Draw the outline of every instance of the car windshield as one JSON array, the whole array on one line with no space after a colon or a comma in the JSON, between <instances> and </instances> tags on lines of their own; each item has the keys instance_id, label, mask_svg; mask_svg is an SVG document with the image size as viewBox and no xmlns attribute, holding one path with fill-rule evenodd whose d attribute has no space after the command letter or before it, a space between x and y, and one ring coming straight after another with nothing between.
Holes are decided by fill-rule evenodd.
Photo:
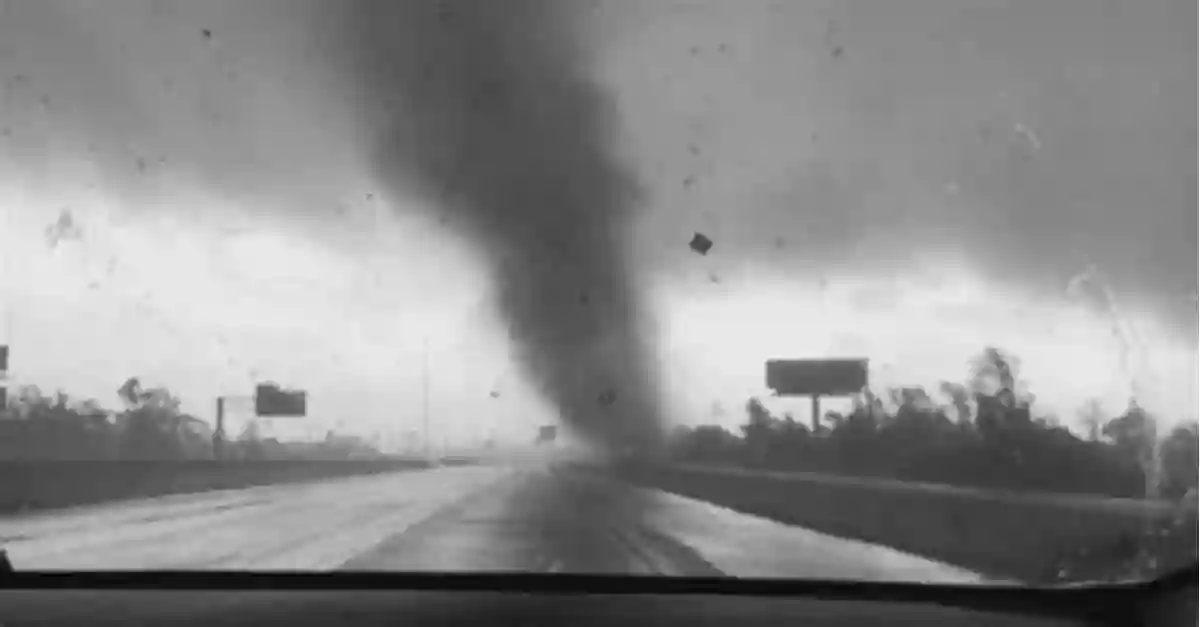
<instances>
[{"instance_id":1,"label":"car windshield","mask_svg":"<svg viewBox=\"0 0 1200 627\"><path fill-rule=\"evenodd\" d=\"M1196 562L1198 368L1195 5L1184 0L1001 2L966 0L770 1L422 0L7 0L0 9L0 546L16 570L489 571L1037 585L1149 579Z\"/></svg>"}]
</instances>

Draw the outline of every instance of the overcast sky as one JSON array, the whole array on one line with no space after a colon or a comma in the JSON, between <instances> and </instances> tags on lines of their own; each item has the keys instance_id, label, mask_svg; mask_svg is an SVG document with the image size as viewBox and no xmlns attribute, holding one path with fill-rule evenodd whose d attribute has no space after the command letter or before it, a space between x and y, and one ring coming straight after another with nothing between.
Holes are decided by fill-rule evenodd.
<instances>
[{"instance_id":1,"label":"overcast sky","mask_svg":"<svg viewBox=\"0 0 1200 627\"><path fill-rule=\"evenodd\" d=\"M1196 6L1186 0L735 2L579 3L593 73L619 122L610 145L641 185L627 250L658 330L653 338L670 415L679 421L738 423L747 395L762 393L762 362L769 357L867 356L880 386L966 379L968 359L990 343L1015 352L1039 404L1067 420L1092 396L1119 412L1135 385L1144 404L1170 422L1195 416L1197 400ZM432 415L440 433L456 439L493 430L524 439L546 411L514 365L504 324L494 309L486 256L428 200L376 178L360 94L343 75L346 33L329 33L331 2L115 0L105 2L9 1L0 6L0 288L14 379L116 403L115 390L131 374L179 392L188 409L209 420L215 394L246 394L259 379L310 390L316 431L334 425L363 432L419 428L426 341ZM695 231L716 242L706 257L686 247ZM1092 264L1099 279L1073 282Z\"/></svg>"}]
</instances>

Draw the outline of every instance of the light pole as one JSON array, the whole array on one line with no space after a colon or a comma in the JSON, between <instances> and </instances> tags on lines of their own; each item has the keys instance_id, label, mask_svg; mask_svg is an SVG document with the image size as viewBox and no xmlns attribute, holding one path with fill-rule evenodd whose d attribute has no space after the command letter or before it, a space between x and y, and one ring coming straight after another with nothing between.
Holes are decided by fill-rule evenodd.
<instances>
[{"instance_id":1,"label":"light pole","mask_svg":"<svg viewBox=\"0 0 1200 627\"><path fill-rule=\"evenodd\" d=\"M423 429L424 433L424 453L427 461L430 457L429 405L429 339L426 335L423 340L423 346L422 401Z\"/></svg>"},{"instance_id":2,"label":"light pole","mask_svg":"<svg viewBox=\"0 0 1200 627\"><path fill-rule=\"evenodd\" d=\"M216 425L212 439L214 460L219 461L223 459L224 455L224 448L225 430L224 426L225 408L225 398L219 395L216 400Z\"/></svg>"}]
</instances>

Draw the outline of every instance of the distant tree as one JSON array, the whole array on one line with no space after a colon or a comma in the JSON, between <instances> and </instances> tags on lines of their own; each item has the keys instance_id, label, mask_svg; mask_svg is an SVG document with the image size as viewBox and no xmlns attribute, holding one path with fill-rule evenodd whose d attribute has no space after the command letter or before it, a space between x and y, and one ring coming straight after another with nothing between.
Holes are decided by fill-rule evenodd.
<instances>
[{"instance_id":1,"label":"distant tree","mask_svg":"<svg viewBox=\"0 0 1200 627\"><path fill-rule=\"evenodd\" d=\"M252 419L247 422L237 439L242 442L259 441L261 438L261 429L258 421Z\"/></svg>"},{"instance_id":2,"label":"distant tree","mask_svg":"<svg viewBox=\"0 0 1200 627\"><path fill-rule=\"evenodd\" d=\"M179 399L171 394L166 388L155 388L143 390L138 379L134 377L126 380L117 393L127 405L127 410L117 419L122 428L121 447L121 458L131 460L179 460L186 458L186 447L180 436L182 416L179 411L181 403Z\"/></svg>"},{"instance_id":3,"label":"distant tree","mask_svg":"<svg viewBox=\"0 0 1200 627\"><path fill-rule=\"evenodd\" d=\"M939 384L939 389L950 401L954 412L956 423L961 426L971 426L973 417L970 405L970 401L971 395L965 385L944 381Z\"/></svg>"},{"instance_id":4,"label":"distant tree","mask_svg":"<svg viewBox=\"0 0 1200 627\"><path fill-rule=\"evenodd\" d=\"M755 463L763 463L766 459L775 421L760 400L756 398L750 398L746 404L746 410L749 422L741 427L751 460Z\"/></svg>"},{"instance_id":5,"label":"distant tree","mask_svg":"<svg viewBox=\"0 0 1200 627\"><path fill-rule=\"evenodd\" d=\"M758 398L750 398L746 404L746 412L749 419L749 423L748 427L752 430L757 427L769 430L773 419L769 411Z\"/></svg>"},{"instance_id":6,"label":"distant tree","mask_svg":"<svg viewBox=\"0 0 1200 627\"><path fill-rule=\"evenodd\" d=\"M1193 422L1175 427L1161 446L1161 457L1162 475L1160 493L1164 497L1177 499L1197 487L1198 471L1198 448L1200 448L1200 438L1197 423Z\"/></svg>"},{"instance_id":7,"label":"distant tree","mask_svg":"<svg viewBox=\"0 0 1200 627\"><path fill-rule=\"evenodd\" d=\"M969 385L972 392L993 395L1004 389L1011 390L1015 389L1019 361L998 348L994 347L986 347L981 354L972 359L970 363L971 376Z\"/></svg>"},{"instance_id":8,"label":"distant tree","mask_svg":"<svg viewBox=\"0 0 1200 627\"><path fill-rule=\"evenodd\" d=\"M74 411L82 415L87 416L97 417L101 416L106 417L108 412L94 399L86 399L81 401L75 406Z\"/></svg>"},{"instance_id":9,"label":"distant tree","mask_svg":"<svg viewBox=\"0 0 1200 627\"><path fill-rule=\"evenodd\" d=\"M44 402L45 398L39 387L35 385L18 385L16 397L16 401L20 404L29 405L36 405Z\"/></svg>"},{"instance_id":10,"label":"distant tree","mask_svg":"<svg viewBox=\"0 0 1200 627\"><path fill-rule=\"evenodd\" d=\"M164 387L143 389L138 378L126 379L117 391L126 409L114 415L93 399L74 399L63 389L47 396L35 385L20 386L14 398L12 415L20 419L0 421L0 459L43 460L127 459L132 460L175 460L211 457L212 450L206 434L207 423L181 413L181 400Z\"/></svg>"},{"instance_id":11,"label":"distant tree","mask_svg":"<svg viewBox=\"0 0 1200 627\"><path fill-rule=\"evenodd\" d=\"M9 402L15 416L26 419L36 416L44 416L50 404L38 386L25 384L17 387L15 397Z\"/></svg>"},{"instance_id":12,"label":"distant tree","mask_svg":"<svg viewBox=\"0 0 1200 627\"><path fill-rule=\"evenodd\" d=\"M775 468L889 477L993 488L1138 497L1146 493L1145 451L1153 440L1152 421L1135 407L1116 419L1104 422L1097 403L1083 411L1097 418L1096 436L1081 438L1057 424L1055 416L1035 414L1033 396L1021 386L1018 358L990 347L973 360L964 383L944 382L937 387L944 405L917 386L886 391L884 395L895 409L891 413L869 389L856 399L850 413L828 412L817 435L792 419L774 419L759 399L746 402L747 420L738 437L728 432L691 430L677 438L676 455L720 463L747 463ZM1164 492L1179 493L1196 482L1195 430L1189 438L1187 431L1174 432L1162 445L1161 473Z\"/></svg>"},{"instance_id":13,"label":"distant tree","mask_svg":"<svg viewBox=\"0 0 1200 627\"><path fill-rule=\"evenodd\" d=\"M789 413L781 420L773 419L765 448L766 464L771 467L786 469L803 468L812 463L813 448L809 445L812 433L804 423L797 421L793 415ZM738 442L724 444L727 449L732 445L736 449Z\"/></svg>"},{"instance_id":14,"label":"distant tree","mask_svg":"<svg viewBox=\"0 0 1200 627\"><path fill-rule=\"evenodd\" d=\"M55 409L62 411L68 410L71 399L67 393L60 389L61 390L56 390L53 396L52 405Z\"/></svg>"},{"instance_id":15,"label":"distant tree","mask_svg":"<svg viewBox=\"0 0 1200 627\"><path fill-rule=\"evenodd\" d=\"M850 417L838 411L832 410L828 410L823 414L819 423L820 427L820 434L828 433L832 434L844 431L846 426L850 424Z\"/></svg>"},{"instance_id":16,"label":"distant tree","mask_svg":"<svg viewBox=\"0 0 1200 627\"><path fill-rule=\"evenodd\" d=\"M739 443L737 436L716 425L703 425L692 429L688 429L677 442L677 452L679 456L691 462L710 463L717 463L729 460L734 457Z\"/></svg>"},{"instance_id":17,"label":"distant tree","mask_svg":"<svg viewBox=\"0 0 1200 627\"><path fill-rule=\"evenodd\" d=\"M1087 439L1093 442L1099 441L1102 428L1105 422L1104 412L1099 399L1091 398L1085 404L1078 413L1079 420L1083 424Z\"/></svg>"},{"instance_id":18,"label":"distant tree","mask_svg":"<svg viewBox=\"0 0 1200 627\"><path fill-rule=\"evenodd\" d=\"M118 389L118 395L126 405L132 407L138 405L141 393L141 386L137 377L131 377L124 382Z\"/></svg>"},{"instance_id":19,"label":"distant tree","mask_svg":"<svg viewBox=\"0 0 1200 627\"><path fill-rule=\"evenodd\" d=\"M28 385L18 388L10 415L20 419L7 421L0 428L0 459L32 459L55 460L110 459L116 455L112 441L114 434L105 412L96 405L73 402L69 395L60 390L49 396L44 395L37 386Z\"/></svg>"},{"instance_id":20,"label":"distant tree","mask_svg":"<svg viewBox=\"0 0 1200 627\"><path fill-rule=\"evenodd\" d=\"M1127 409L1122 415L1109 421L1102 429L1102 434L1111 440L1120 452L1132 458L1143 459L1148 451L1154 446L1155 439L1155 425L1150 416L1139 406L1135 400L1131 400Z\"/></svg>"},{"instance_id":21,"label":"distant tree","mask_svg":"<svg viewBox=\"0 0 1200 627\"><path fill-rule=\"evenodd\" d=\"M1044 416L1040 416L1034 419L1034 423L1039 427L1044 430L1060 428L1060 421L1057 415L1053 414L1049 414Z\"/></svg>"},{"instance_id":22,"label":"distant tree","mask_svg":"<svg viewBox=\"0 0 1200 627\"><path fill-rule=\"evenodd\" d=\"M851 412L844 416L837 415L831 417L827 412L826 419L834 430L834 436L847 440L861 441L874 437L875 433L889 417L883 407L882 401L874 396L868 389L854 397Z\"/></svg>"},{"instance_id":23,"label":"distant tree","mask_svg":"<svg viewBox=\"0 0 1200 627\"><path fill-rule=\"evenodd\" d=\"M182 414L177 418L177 426L174 434L180 445L182 458L191 460L204 459L212 459L214 454L212 442L213 431L211 426L206 422L194 416Z\"/></svg>"},{"instance_id":24,"label":"distant tree","mask_svg":"<svg viewBox=\"0 0 1200 627\"><path fill-rule=\"evenodd\" d=\"M261 435L261 428L257 420L251 419L245 425L233 444L234 458L250 460L258 460L265 459L268 452Z\"/></svg>"}]
</instances>

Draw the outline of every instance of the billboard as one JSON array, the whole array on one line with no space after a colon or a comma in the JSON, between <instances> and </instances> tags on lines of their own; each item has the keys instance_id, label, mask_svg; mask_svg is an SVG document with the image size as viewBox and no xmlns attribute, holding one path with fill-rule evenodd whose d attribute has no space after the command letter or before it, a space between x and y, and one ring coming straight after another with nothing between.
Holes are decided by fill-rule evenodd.
<instances>
[{"instance_id":1,"label":"billboard","mask_svg":"<svg viewBox=\"0 0 1200 627\"><path fill-rule=\"evenodd\" d=\"M549 426L543 426L539 428L537 443L540 444L546 444L554 442L556 438L557 432L556 426L551 425Z\"/></svg>"},{"instance_id":2,"label":"billboard","mask_svg":"<svg viewBox=\"0 0 1200 627\"><path fill-rule=\"evenodd\" d=\"M766 362L766 386L781 396L836 396L858 394L868 383L868 359L830 359L770 360Z\"/></svg>"},{"instance_id":3,"label":"billboard","mask_svg":"<svg viewBox=\"0 0 1200 627\"><path fill-rule=\"evenodd\" d=\"M299 390L286 390L273 383L266 383L257 385L255 393L255 415L259 417L302 417L306 415L306 392Z\"/></svg>"}]
</instances>

